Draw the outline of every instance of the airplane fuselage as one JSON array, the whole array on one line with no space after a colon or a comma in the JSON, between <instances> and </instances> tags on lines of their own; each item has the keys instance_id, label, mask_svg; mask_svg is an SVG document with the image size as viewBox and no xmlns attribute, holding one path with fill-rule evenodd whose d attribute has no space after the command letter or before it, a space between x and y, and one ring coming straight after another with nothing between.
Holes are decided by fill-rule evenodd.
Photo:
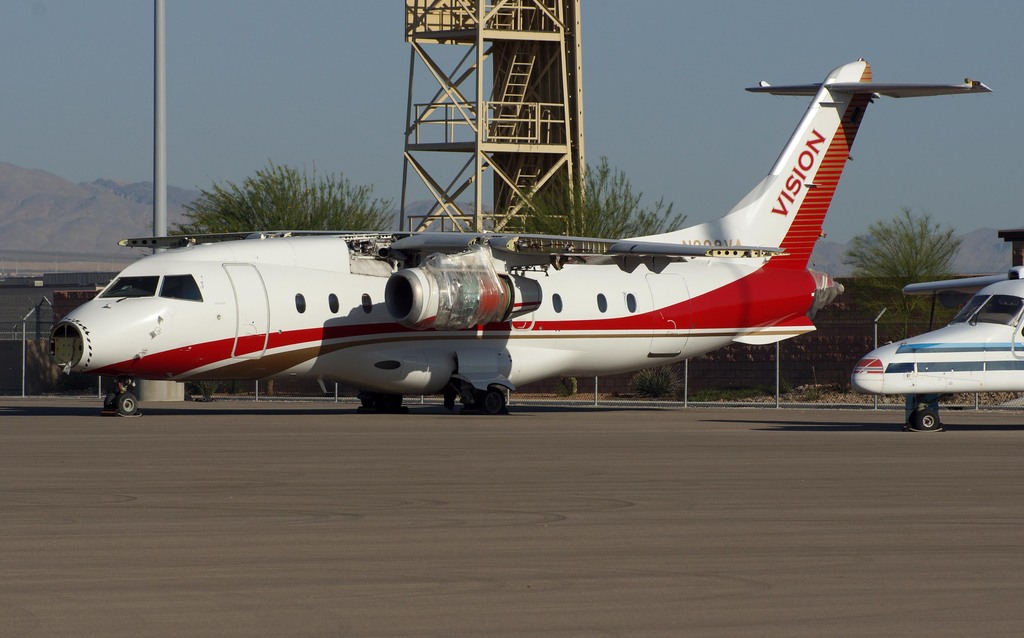
<instances>
[{"instance_id":1,"label":"airplane fuselage","mask_svg":"<svg viewBox=\"0 0 1024 638\"><path fill-rule=\"evenodd\" d=\"M555 376L609 374L670 363L701 354L753 333L783 338L814 329L805 317L815 297L815 282L807 270L765 269L765 259L694 260L667 264L659 274L641 266L629 273L615 264L566 264L560 269L521 272L542 291L536 309L509 320L458 330L410 329L395 322L385 303L385 286L396 269L388 261L351 252L345 239L336 237L295 237L194 246L145 257L123 271L112 287L73 312L61 322L80 343L80 355L69 370L141 378L177 380L317 377L368 391L399 394L439 392L456 373L480 382L512 387ZM147 291L119 297L118 280L143 284ZM200 294L179 295L179 279L192 277ZM176 283L170 296L164 294L165 281Z\"/></svg>"}]
</instances>

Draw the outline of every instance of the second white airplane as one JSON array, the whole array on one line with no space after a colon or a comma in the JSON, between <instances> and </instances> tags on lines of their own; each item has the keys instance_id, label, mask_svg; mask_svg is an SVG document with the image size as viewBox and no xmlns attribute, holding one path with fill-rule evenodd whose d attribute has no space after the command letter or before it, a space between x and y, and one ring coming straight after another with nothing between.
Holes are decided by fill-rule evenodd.
<instances>
[{"instance_id":1,"label":"second white airplane","mask_svg":"<svg viewBox=\"0 0 1024 638\"><path fill-rule=\"evenodd\" d=\"M338 382L359 389L365 409L400 411L403 394L442 394L449 408L456 402L491 415L504 412L506 392L520 385L555 376L612 374L677 362L732 343L767 344L812 331L812 315L842 291L827 275L806 268L867 105L877 96L906 97L989 92L984 84L886 84L873 82L869 65L861 59L831 71L821 84L756 87L748 91L812 97L810 105L768 175L723 218L665 234L619 240L506 234L260 232L242 235L124 240L124 245L176 247L141 259L124 270L99 296L61 319L51 335L51 357L63 370L118 376L118 389L107 396L104 406L125 416L137 412L134 379L229 380L306 377Z\"/></svg>"},{"instance_id":2,"label":"second white airplane","mask_svg":"<svg viewBox=\"0 0 1024 638\"><path fill-rule=\"evenodd\" d=\"M907 395L905 425L907 430L926 431L942 430L937 399L943 394L990 392L1024 392L1024 336L1021 331L1024 308L1024 267L1010 268L1007 274L918 283L905 286L904 293L911 294L974 293L952 321L945 327L880 347L867 354L857 363L851 376L852 387L861 393Z\"/></svg>"}]
</instances>

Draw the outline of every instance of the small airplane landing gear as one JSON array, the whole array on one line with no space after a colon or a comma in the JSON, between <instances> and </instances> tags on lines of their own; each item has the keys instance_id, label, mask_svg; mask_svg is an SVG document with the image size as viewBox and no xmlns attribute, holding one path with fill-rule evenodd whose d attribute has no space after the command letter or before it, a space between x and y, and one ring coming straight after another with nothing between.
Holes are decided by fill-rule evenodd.
<instances>
[{"instance_id":1,"label":"small airplane landing gear","mask_svg":"<svg viewBox=\"0 0 1024 638\"><path fill-rule=\"evenodd\" d=\"M136 384L132 377L124 376L118 376L116 383L116 390L111 390L106 394L101 415L106 416L116 416L129 417L142 416L138 408L138 399L132 390Z\"/></svg>"},{"instance_id":2,"label":"small airplane landing gear","mask_svg":"<svg viewBox=\"0 0 1024 638\"><path fill-rule=\"evenodd\" d=\"M906 420L904 431L927 432L944 431L938 413L938 394L929 394L927 395L907 395Z\"/></svg>"}]
</instances>

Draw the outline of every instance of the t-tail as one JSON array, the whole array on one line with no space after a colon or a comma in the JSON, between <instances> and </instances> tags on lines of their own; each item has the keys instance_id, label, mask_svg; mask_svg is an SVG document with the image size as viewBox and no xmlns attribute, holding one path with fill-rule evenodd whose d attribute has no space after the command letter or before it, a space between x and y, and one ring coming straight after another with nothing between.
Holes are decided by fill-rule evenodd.
<instances>
[{"instance_id":1,"label":"t-tail","mask_svg":"<svg viewBox=\"0 0 1024 638\"><path fill-rule=\"evenodd\" d=\"M962 84L901 84L872 82L871 66L863 59L835 68L821 84L774 86L764 83L747 91L777 95L814 96L809 107L768 175L756 186L724 217L692 227L646 239L712 246L747 246L780 247L786 252L771 259L767 267L805 269L818 237L822 237L822 226L867 107L875 96L912 97L951 94L990 92L984 84L967 80Z\"/></svg>"}]
</instances>

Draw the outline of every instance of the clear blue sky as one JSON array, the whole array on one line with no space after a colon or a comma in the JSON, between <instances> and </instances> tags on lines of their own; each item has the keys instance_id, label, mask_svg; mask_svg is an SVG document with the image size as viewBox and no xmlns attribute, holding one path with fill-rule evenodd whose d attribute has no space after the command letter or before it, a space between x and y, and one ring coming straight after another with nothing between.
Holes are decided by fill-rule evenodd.
<instances>
[{"instance_id":1,"label":"clear blue sky","mask_svg":"<svg viewBox=\"0 0 1024 638\"><path fill-rule=\"evenodd\" d=\"M695 223L722 215L766 173L806 106L803 99L748 94L742 89L764 79L774 83L819 82L831 68L863 56L872 64L876 81L961 82L966 75L985 82L996 91L990 95L881 101L868 112L825 227L831 239L845 241L907 205L965 233L980 227L1024 227L1020 207L1022 78L1024 3L1014 1L708 2L583 0L582 6L586 150L591 165L606 155L651 202L663 196ZM402 0L167 0L168 183L202 189L217 181L240 181L270 161L343 174L356 183L374 185L376 194L399 201L410 50L403 38ZM140 0L7 0L0 7L0 160L51 172L76 182L104 178L132 181L152 180L152 1Z\"/></svg>"}]
</instances>

